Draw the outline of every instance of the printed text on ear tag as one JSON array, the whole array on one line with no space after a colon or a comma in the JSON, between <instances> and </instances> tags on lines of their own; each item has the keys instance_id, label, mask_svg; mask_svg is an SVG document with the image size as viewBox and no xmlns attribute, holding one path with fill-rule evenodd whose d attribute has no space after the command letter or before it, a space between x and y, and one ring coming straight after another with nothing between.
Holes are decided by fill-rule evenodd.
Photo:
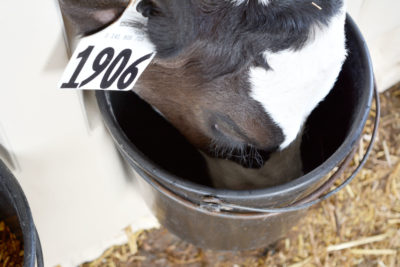
<instances>
[{"instance_id":1,"label":"printed text on ear tag","mask_svg":"<svg viewBox=\"0 0 400 267\"><path fill-rule=\"evenodd\" d=\"M142 22L146 19L136 11L136 6L132 2L127 8L119 20L109 26L100 32L81 39L70 60L65 70L59 83L59 88L64 89L99 90L111 90L126 91L131 90L135 83L154 57L155 53L152 45L140 30L133 27L128 22L138 20Z\"/></svg>"}]
</instances>

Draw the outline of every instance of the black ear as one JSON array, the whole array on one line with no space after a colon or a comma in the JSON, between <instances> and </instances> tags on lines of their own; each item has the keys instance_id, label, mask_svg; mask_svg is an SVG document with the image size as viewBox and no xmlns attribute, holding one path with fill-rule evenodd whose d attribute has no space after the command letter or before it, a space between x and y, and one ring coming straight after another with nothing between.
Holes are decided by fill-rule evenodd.
<instances>
[{"instance_id":1,"label":"black ear","mask_svg":"<svg viewBox=\"0 0 400 267\"><path fill-rule=\"evenodd\" d=\"M59 0L61 10L63 15L67 19L76 27L79 34L85 35L90 34L99 30L107 26L120 16L126 7L129 3L129 0L105 0L101 1L95 0Z\"/></svg>"}]
</instances>

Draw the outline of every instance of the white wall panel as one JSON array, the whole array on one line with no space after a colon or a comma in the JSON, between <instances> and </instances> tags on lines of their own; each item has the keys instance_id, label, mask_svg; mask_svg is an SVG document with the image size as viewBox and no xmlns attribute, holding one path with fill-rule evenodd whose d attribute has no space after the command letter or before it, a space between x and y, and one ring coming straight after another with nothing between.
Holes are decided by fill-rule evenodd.
<instances>
[{"instance_id":1,"label":"white wall panel","mask_svg":"<svg viewBox=\"0 0 400 267\"><path fill-rule=\"evenodd\" d=\"M394 84L400 81L400 0L347 0L348 9L349 13L353 16L362 31L370 49L375 71L378 87L380 91L386 90Z\"/></svg>"}]
</instances>

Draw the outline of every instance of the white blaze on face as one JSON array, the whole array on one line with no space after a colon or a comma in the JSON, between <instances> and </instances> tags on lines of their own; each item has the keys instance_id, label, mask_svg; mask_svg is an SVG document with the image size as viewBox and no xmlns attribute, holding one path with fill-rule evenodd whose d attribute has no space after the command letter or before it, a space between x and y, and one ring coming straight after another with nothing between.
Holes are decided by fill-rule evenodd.
<instances>
[{"instance_id":1,"label":"white blaze on face","mask_svg":"<svg viewBox=\"0 0 400 267\"><path fill-rule=\"evenodd\" d=\"M308 42L302 49L297 51L289 50L273 53L266 51L264 55L271 69L267 70L259 67L255 67L250 70L250 81L252 85L251 97L260 102L272 119L283 131L285 138L284 142L281 144L280 149L287 147L296 137L306 119L319 102L323 100L333 86L336 80L346 56L344 27L345 11L333 17L327 27L316 27Z\"/></svg>"}]
</instances>

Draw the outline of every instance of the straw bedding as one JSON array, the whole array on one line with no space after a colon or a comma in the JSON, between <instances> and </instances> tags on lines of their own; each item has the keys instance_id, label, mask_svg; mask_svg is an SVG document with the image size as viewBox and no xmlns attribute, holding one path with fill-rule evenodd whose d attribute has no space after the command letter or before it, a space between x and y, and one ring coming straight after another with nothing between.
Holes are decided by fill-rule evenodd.
<instances>
[{"instance_id":1,"label":"straw bedding","mask_svg":"<svg viewBox=\"0 0 400 267\"><path fill-rule=\"evenodd\" d=\"M124 266L128 267L145 266L185 266L189 267L206 266L230 267L249 266L288 266L292 267L313 266L366 266L395 267L400 266L400 83L380 96L382 105L382 113L379 134L372 153L366 165L352 182L345 188L329 199L310 209L308 215L293 228L286 238L267 248L243 252L215 252L197 248L176 238L164 229L155 229L133 233L127 229L129 243L121 246L111 247L98 259L92 262L82 264L81 267L114 266ZM359 150L354 157L352 164L353 168L360 159L371 136L372 120L369 120L363 134ZM352 170L350 166L348 173Z\"/></svg>"}]
</instances>

